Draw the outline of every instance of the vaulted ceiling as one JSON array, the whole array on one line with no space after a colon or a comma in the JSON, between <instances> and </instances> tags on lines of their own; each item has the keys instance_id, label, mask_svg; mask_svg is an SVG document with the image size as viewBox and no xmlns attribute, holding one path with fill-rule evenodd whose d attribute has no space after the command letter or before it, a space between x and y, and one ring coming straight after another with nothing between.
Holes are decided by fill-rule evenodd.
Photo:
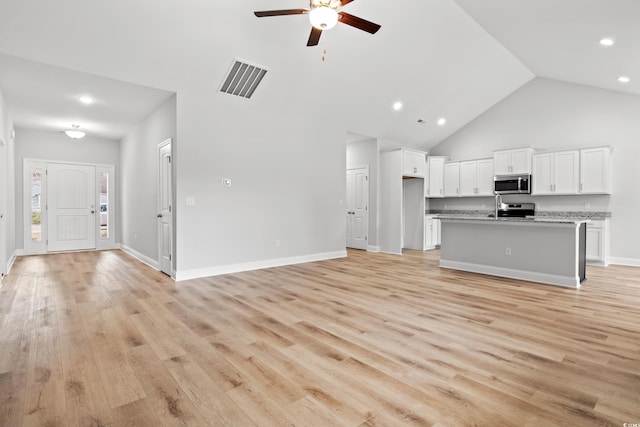
<instances>
[{"instance_id":1,"label":"vaulted ceiling","mask_svg":"<svg viewBox=\"0 0 640 427\"><path fill-rule=\"evenodd\" d=\"M219 98L220 103L230 102L218 89L234 58L242 58L270 69L252 98L243 102L273 107L304 114L323 109L347 125L350 135L365 135L423 148L435 145L536 76L545 77L640 95L640 2L632 0L409 0L401 2L384 0L355 0L344 7L344 11L383 25L375 36L343 24L323 33L318 47L305 47L310 28L306 15L256 18L252 11L309 7L305 0L252 0L228 2L196 0L172 2L118 0L104 1L68 0L3 0L0 6L0 84L16 126L59 131L77 122L91 135L118 140L173 93L179 93L193 81L207 82L201 85L202 96ZM77 97L88 93L97 101L89 107L78 104ZM616 44L605 48L598 43L602 37L611 37ZM404 105L398 112L391 108L396 100ZM617 81L622 74L631 78L627 84ZM438 118L447 118L443 126L437 125ZM235 114L231 103L227 114Z\"/></svg>"}]
</instances>

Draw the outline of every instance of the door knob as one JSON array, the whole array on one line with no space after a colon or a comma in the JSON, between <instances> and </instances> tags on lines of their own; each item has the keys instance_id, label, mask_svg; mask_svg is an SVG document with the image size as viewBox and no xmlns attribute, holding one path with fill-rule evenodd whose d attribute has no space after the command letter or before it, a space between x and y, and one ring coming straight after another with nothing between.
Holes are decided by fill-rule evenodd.
<instances>
[{"instance_id":1,"label":"door knob","mask_svg":"<svg viewBox=\"0 0 640 427\"><path fill-rule=\"evenodd\" d=\"M93 210L92 209L91 214L95 214L95 211Z\"/></svg>"},{"instance_id":2,"label":"door knob","mask_svg":"<svg viewBox=\"0 0 640 427\"><path fill-rule=\"evenodd\" d=\"M157 214L157 218L162 218L163 215L161 214Z\"/></svg>"}]
</instances>

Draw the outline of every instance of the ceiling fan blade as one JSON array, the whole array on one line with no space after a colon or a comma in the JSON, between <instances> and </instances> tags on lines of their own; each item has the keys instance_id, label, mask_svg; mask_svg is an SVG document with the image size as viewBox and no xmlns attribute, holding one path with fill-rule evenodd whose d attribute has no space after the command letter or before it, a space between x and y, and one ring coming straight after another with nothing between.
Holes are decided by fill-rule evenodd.
<instances>
[{"instance_id":1,"label":"ceiling fan blade","mask_svg":"<svg viewBox=\"0 0 640 427\"><path fill-rule=\"evenodd\" d=\"M354 0L342 0L340 4L341 8L342 7L349 3L353 1Z\"/></svg>"},{"instance_id":2,"label":"ceiling fan blade","mask_svg":"<svg viewBox=\"0 0 640 427\"><path fill-rule=\"evenodd\" d=\"M343 23L354 27L367 32L374 34L381 28L381 26L372 22L363 19L353 15L343 12L338 12L340 16L338 20Z\"/></svg>"},{"instance_id":3,"label":"ceiling fan blade","mask_svg":"<svg viewBox=\"0 0 640 427\"><path fill-rule=\"evenodd\" d=\"M306 9L286 9L285 10L281 10L259 11L255 11L254 13L256 17L262 17L279 16L288 15L305 14L310 11Z\"/></svg>"},{"instance_id":4,"label":"ceiling fan blade","mask_svg":"<svg viewBox=\"0 0 640 427\"><path fill-rule=\"evenodd\" d=\"M318 45L320 37L322 33L322 30L312 27L310 35L308 41L307 46L314 46Z\"/></svg>"}]
</instances>

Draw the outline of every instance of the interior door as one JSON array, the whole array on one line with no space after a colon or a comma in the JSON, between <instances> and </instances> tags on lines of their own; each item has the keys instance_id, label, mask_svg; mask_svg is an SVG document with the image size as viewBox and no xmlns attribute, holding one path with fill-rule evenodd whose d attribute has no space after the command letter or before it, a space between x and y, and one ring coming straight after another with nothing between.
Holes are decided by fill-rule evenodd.
<instances>
[{"instance_id":1,"label":"interior door","mask_svg":"<svg viewBox=\"0 0 640 427\"><path fill-rule=\"evenodd\" d=\"M96 201L95 166L49 163L47 167L48 194L47 199L48 237L48 251L62 251L96 249Z\"/></svg>"},{"instance_id":2,"label":"interior door","mask_svg":"<svg viewBox=\"0 0 640 427\"><path fill-rule=\"evenodd\" d=\"M368 202L369 196L368 173L368 166L363 168L351 169L347 171L347 247L366 250L368 245Z\"/></svg>"},{"instance_id":3,"label":"interior door","mask_svg":"<svg viewBox=\"0 0 640 427\"><path fill-rule=\"evenodd\" d=\"M158 242L159 262L160 270L168 275L172 276L172 181L171 144L171 138L158 146L159 177L158 202L159 235Z\"/></svg>"},{"instance_id":4,"label":"interior door","mask_svg":"<svg viewBox=\"0 0 640 427\"><path fill-rule=\"evenodd\" d=\"M0 278L7 273L7 266L8 262L6 253L7 239L6 241L7 229L6 220L5 218L7 186L7 166L5 142L0 138Z\"/></svg>"}]
</instances>

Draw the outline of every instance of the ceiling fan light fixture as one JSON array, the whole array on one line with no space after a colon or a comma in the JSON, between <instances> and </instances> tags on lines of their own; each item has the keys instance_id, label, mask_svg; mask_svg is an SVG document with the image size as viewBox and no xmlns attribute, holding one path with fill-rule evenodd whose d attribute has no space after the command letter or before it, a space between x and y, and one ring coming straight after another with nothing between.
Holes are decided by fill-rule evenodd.
<instances>
[{"instance_id":1,"label":"ceiling fan light fixture","mask_svg":"<svg viewBox=\"0 0 640 427\"><path fill-rule=\"evenodd\" d=\"M337 24L338 20L338 15L337 11L333 8L329 6L323 5L313 8L309 13L309 18L312 26L320 30L327 30L333 28Z\"/></svg>"}]
</instances>

